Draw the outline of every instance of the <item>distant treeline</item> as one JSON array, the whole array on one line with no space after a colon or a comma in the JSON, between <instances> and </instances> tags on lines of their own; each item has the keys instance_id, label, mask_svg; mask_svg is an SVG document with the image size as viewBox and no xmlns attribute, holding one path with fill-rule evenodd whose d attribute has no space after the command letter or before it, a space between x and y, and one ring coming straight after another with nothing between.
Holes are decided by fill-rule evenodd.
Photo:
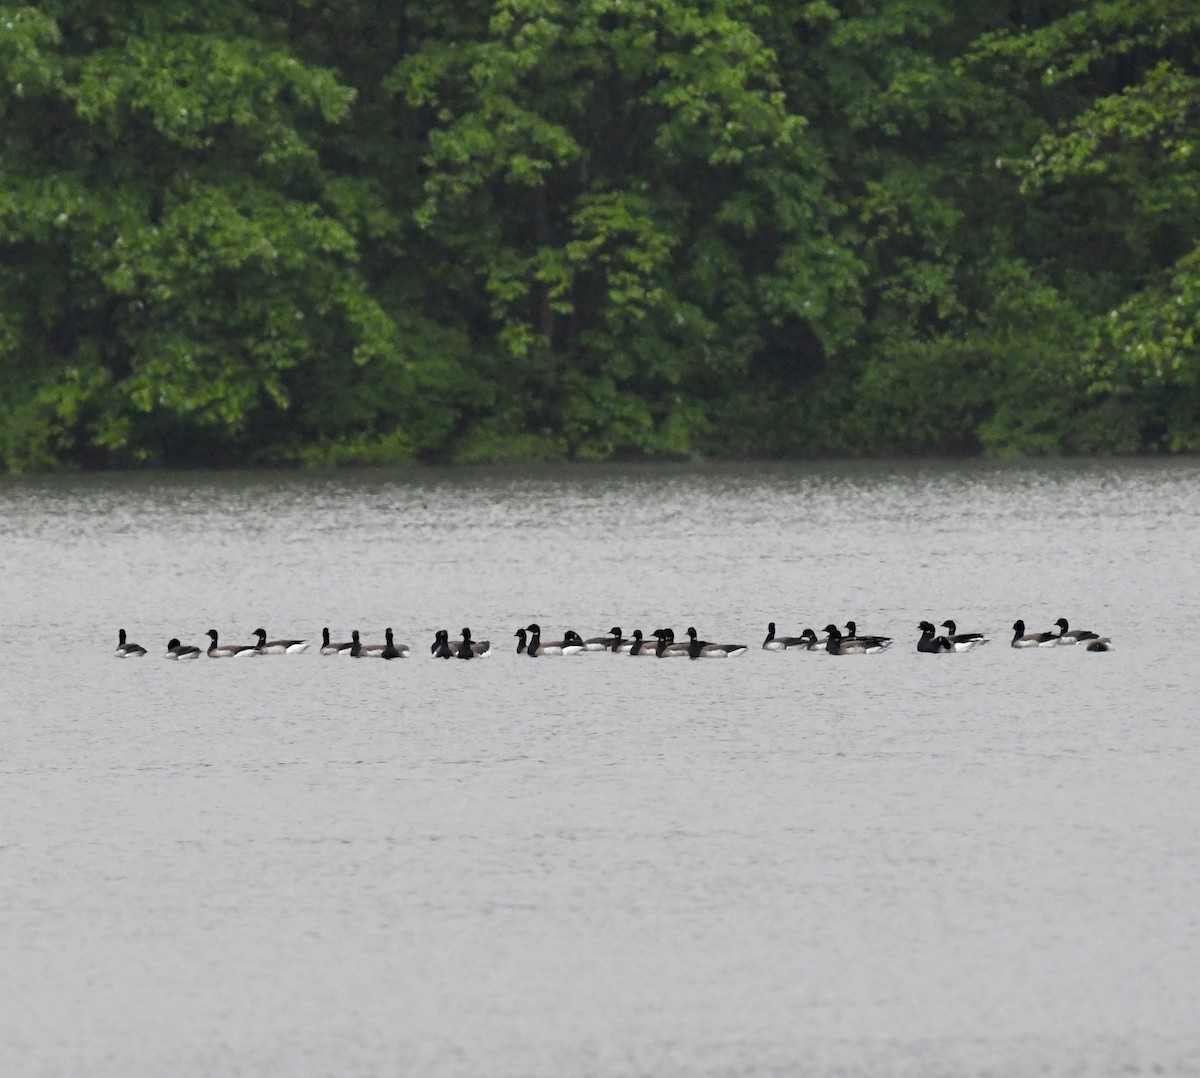
<instances>
[{"instance_id":1,"label":"distant treeline","mask_svg":"<svg viewBox=\"0 0 1200 1078\"><path fill-rule=\"evenodd\" d=\"M50 0L0 9L0 469L291 462L312 463L911 453L1122 453L1200 449L1200 5L1194 0L857 0L422 0L421 4L353 0Z\"/></svg>"}]
</instances>

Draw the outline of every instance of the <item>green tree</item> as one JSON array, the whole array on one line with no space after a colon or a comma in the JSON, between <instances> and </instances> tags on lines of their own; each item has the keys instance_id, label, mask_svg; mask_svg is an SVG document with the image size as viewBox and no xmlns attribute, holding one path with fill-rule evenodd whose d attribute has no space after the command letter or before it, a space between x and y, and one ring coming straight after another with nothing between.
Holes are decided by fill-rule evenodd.
<instances>
[{"instance_id":1,"label":"green tree","mask_svg":"<svg viewBox=\"0 0 1200 1078\"><path fill-rule=\"evenodd\" d=\"M1027 33L994 37L979 42L973 59L984 66L1015 68L1034 86L1063 103L1052 129L1009 162L1030 204L1055 207L1071 229L1044 260L1055 283L1092 317L1089 336L1078 351L1077 376L1107 422L1091 424L1075 438L1080 448L1110 447L1103 432L1111 415L1123 417L1116 448L1156 447L1175 450L1200 448L1200 105L1200 10L1182 0L1125 0L1091 4Z\"/></svg>"},{"instance_id":2,"label":"green tree","mask_svg":"<svg viewBox=\"0 0 1200 1078\"><path fill-rule=\"evenodd\" d=\"M1197 124L1197 15L1184 0L1051 0L983 8L950 0L786 0L580 0L501 0L385 6L360 0L211 0L150 6L51 0L37 7L0 6L0 463L10 468L147 462L468 460L680 454L1127 451L1200 445Z\"/></svg>"},{"instance_id":3,"label":"green tree","mask_svg":"<svg viewBox=\"0 0 1200 1078\"><path fill-rule=\"evenodd\" d=\"M416 218L466 272L458 296L481 339L485 377L497 392L466 437L480 451L605 456L622 452L691 452L702 446L709 400L734 386L775 328L803 318L835 341L850 331L837 292L854 287L858 266L825 237L836 206L826 190L827 176L780 89L774 54L754 28L760 5L740 0L717 6L643 0L504 0L474 6L449 40L435 31L449 15L443 4L423 9L420 43L397 67L388 83L415 112L424 135L423 199Z\"/></svg>"},{"instance_id":4,"label":"green tree","mask_svg":"<svg viewBox=\"0 0 1200 1078\"><path fill-rule=\"evenodd\" d=\"M10 8L0 12L0 46L7 56L3 104L7 147L0 165L0 239L6 254L0 276L9 405L0 447L11 467L66 459L185 460L257 453L275 443L308 371L333 363L352 385L363 366L404 364L395 329L358 269L354 181L330 174L318 155L324 128L345 118L354 95L326 69L301 62L279 39L275 22L236 2L206 8L169 4L148 9L64 1L40 9Z\"/></svg>"}]
</instances>

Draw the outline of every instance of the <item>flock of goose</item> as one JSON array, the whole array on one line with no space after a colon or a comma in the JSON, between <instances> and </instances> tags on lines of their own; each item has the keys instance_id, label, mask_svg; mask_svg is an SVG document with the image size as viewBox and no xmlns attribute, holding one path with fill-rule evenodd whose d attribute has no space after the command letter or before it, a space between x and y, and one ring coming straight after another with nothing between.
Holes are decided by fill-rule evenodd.
<instances>
[{"instance_id":1,"label":"flock of goose","mask_svg":"<svg viewBox=\"0 0 1200 1078\"><path fill-rule=\"evenodd\" d=\"M613 627L607 634L586 639L569 629L560 640L542 640L540 625L533 623L516 631L516 653L534 658L545 655L569 655L595 651L645 657L728 658L743 654L750 648L745 644L717 643L700 639L694 626L687 629L687 642L676 640L672 629L657 629L648 635L637 629L626 639L620 627ZM761 648L767 651L808 650L837 655L874 654L893 646L893 637L859 634L855 621L846 622L844 631L834 624L827 625L821 638L809 627L796 636L777 635L775 622L771 621ZM169 639L164 657L171 660L195 659L204 654L211 658L235 658L304 653L311 646L308 639L268 639L265 629L256 629L257 644L220 644L217 629L208 629L209 647L182 644L178 638ZM1083 644L1090 653L1113 650L1112 639L1088 630L1071 629L1065 617L1055 622L1058 631L1027 632L1024 620L1015 621L1010 646L1019 649ZM958 633L956 623L949 619L940 624L947 632L940 635L931 621L920 621L916 651L925 654L964 653L989 642L990 637L980 632ZM413 648L395 642L393 629L388 627L384 643L364 643L356 629L348 641L332 642L329 628L323 628L320 655L391 659L410 657ZM447 630L438 630L429 649L432 657L469 659L491 655L491 641L474 639L469 628L463 628L459 637L451 639ZM125 629L119 629L116 658L145 656L147 649L129 640Z\"/></svg>"}]
</instances>

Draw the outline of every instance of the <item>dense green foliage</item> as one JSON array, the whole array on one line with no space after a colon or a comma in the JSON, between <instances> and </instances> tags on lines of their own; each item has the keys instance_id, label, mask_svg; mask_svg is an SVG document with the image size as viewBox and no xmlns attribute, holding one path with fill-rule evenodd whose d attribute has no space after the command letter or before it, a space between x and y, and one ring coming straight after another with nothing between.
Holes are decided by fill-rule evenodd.
<instances>
[{"instance_id":1,"label":"dense green foliage","mask_svg":"<svg viewBox=\"0 0 1200 1078\"><path fill-rule=\"evenodd\" d=\"M0 8L0 468L151 463L448 461L712 454L1138 452L1200 449L1200 8L1191 0L970 4L948 0L431 0L419 6L352 0L166 0L158 5L52 0Z\"/></svg>"}]
</instances>

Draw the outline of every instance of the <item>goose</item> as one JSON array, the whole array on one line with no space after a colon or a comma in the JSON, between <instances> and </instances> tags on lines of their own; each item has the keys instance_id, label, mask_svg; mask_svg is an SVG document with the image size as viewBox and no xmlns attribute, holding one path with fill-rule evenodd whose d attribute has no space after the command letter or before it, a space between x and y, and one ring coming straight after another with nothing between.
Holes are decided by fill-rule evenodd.
<instances>
[{"instance_id":1,"label":"goose","mask_svg":"<svg viewBox=\"0 0 1200 1078\"><path fill-rule=\"evenodd\" d=\"M461 636L461 640L455 642L455 656L460 659L470 659L487 654L490 648L490 641L473 641L469 627L463 627Z\"/></svg>"},{"instance_id":2,"label":"goose","mask_svg":"<svg viewBox=\"0 0 1200 1078\"><path fill-rule=\"evenodd\" d=\"M1110 637L1099 637L1094 640L1090 640L1087 644L1086 650L1090 652L1107 652L1115 649Z\"/></svg>"},{"instance_id":3,"label":"goose","mask_svg":"<svg viewBox=\"0 0 1200 1078\"><path fill-rule=\"evenodd\" d=\"M689 626L686 632L689 638L689 643L687 646L687 654L690 659L695 659L700 658L703 653L705 648L709 647L709 642L698 639L697 631L694 626Z\"/></svg>"},{"instance_id":4,"label":"goose","mask_svg":"<svg viewBox=\"0 0 1200 1078\"><path fill-rule=\"evenodd\" d=\"M211 638L211 642L205 653L211 658L232 657L252 657L260 654L255 645L230 645L218 646L218 632L214 629L209 629L205 634Z\"/></svg>"},{"instance_id":5,"label":"goose","mask_svg":"<svg viewBox=\"0 0 1200 1078\"><path fill-rule=\"evenodd\" d=\"M531 657L537 657L541 655L569 655L581 653L584 649L584 642L578 634L571 630L565 631L563 640L542 643L540 633L540 626L536 623L532 623L526 628L530 635L526 653Z\"/></svg>"},{"instance_id":6,"label":"goose","mask_svg":"<svg viewBox=\"0 0 1200 1078\"><path fill-rule=\"evenodd\" d=\"M514 635L519 640L516 649L517 654L522 654L526 652L527 648L527 630L524 628L519 628ZM435 640L434 649L438 646Z\"/></svg>"},{"instance_id":7,"label":"goose","mask_svg":"<svg viewBox=\"0 0 1200 1078\"><path fill-rule=\"evenodd\" d=\"M568 629L564 633L564 645L563 654L567 655L580 653L587 650L586 644L581 635L573 630Z\"/></svg>"},{"instance_id":8,"label":"goose","mask_svg":"<svg viewBox=\"0 0 1200 1078\"><path fill-rule=\"evenodd\" d=\"M320 655L348 655L351 647L351 641L333 643L330 639L330 631L328 627L322 628L322 645L320 649Z\"/></svg>"},{"instance_id":9,"label":"goose","mask_svg":"<svg viewBox=\"0 0 1200 1078\"><path fill-rule=\"evenodd\" d=\"M291 640L280 640L266 641L266 631L261 627L253 631L258 638L257 650L263 654L299 654L307 650L310 645L308 641L295 639Z\"/></svg>"},{"instance_id":10,"label":"goose","mask_svg":"<svg viewBox=\"0 0 1200 1078\"><path fill-rule=\"evenodd\" d=\"M676 643L673 629L656 629L652 635L659 639L655 649L656 656L660 658L681 657L689 657L689 644Z\"/></svg>"},{"instance_id":11,"label":"goose","mask_svg":"<svg viewBox=\"0 0 1200 1078\"><path fill-rule=\"evenodd\" d=\"M616 643L620 642L620 629L611 629L608 635L588 638L583 641L584 651L604 651L613 649Z\"/></svg>"},{"instance_id":12,"label":"goose","mask_svg":"<svg viewBox=\"0 0 1200 1078\"><path fill-rule=\"evenodd\" d=\"M846 622L846 633L841 639L846 642L859 640L881 644L884 648L891 646L893 641L891 637L881 636L877 635L859 636L856 630L856 623L851 620Z\"/></svg>"},{"instance_id":13,"label":"goose","mask_svg":"<svg viewBox=\"0 0 1200 1078\"><path fill-rule=\"evenodd\" d=\"M648 640L644 639L642 631L639 629L634 631L632 640L628 647L626 654L633 656L655 656L655 648Z\"/></svg>"},{"instance_id":14,"label":"goose","mask_svg":"<svg viewBox=\"0 0 1200 1078\"><path fill-rule=\"evenodd\" d=\"M182 645L178 638L172 638L168 641L165 656L168 660L195 659L199 657L200 651L199 647L193 646Z\"/></svg>"},{"instance_id":15,"label":"goose","mask_svg":"<svg viewBox=\"0 0 1200 1078\"><path fill-rule=\"evenodd\" d=\"M956 650L968 650L972 647L988 643L991 639L982 633L968 633L958 634L955 621L948 619L940 625L948 630L947 637ZM963 643L967 647L960 647Z\"/></svg>"},{"instance_id":16,"label":"goose","mask_svg":"<svg viewBox=\"0 0 1200 1078\"><path fill-rule=\"evenodd\" d=\"M1061 629L1056 642L1062 645L1072 645L1083 641L1099 639L1099 634L1088 630L1069 630L1069 624L1066 618L1060 618L1054 623Z\"/></svg>"},{"instance_id":17,"label":"goose","mask_svg":"<svg viewBox=\"0 0 1200 1078\"><path fill-rule=\"evenodd\" d=\"M410 649L408 645L404 644L397 645L394 641L394 636L392 628L388 627L385 631L385 636L386 642L380 654L381 658L386 659L407 658L410 653Z\"/></svg>"},{"instance_id":18,"label":"goose","mask_svg":"<svg viewBox=\"0 0 1200 1078\"><path fill-rule=\"evenodd\" d=\"M526 627L529 637L525 652L527 656L535 658L544 655L562 655L562 641L553 642L542 644L540 633L540 626L535 622Z\"/></svg>"},{"instance_id":19,"label":"goose","mask_svg":"<svg viewBox=\"0 0 1200 1078\"><path fill-rule=\"evenodd\" d=\"M720 644L698 640L695 627L689 627L686 632L690 639L686 649L690 658L731 657L745 653L747 646L738 644Z\"/></svg>"},{"instance_id":20,"label":"goose","mask_svg":"<svg viewBox=\"0 0 1200 1078\"><path fill-rule=\"evenodd\" d=\"M951 652L954 648L950 639L944 636L935 637L936 629L932 623L926 620L920 622L918 627L921 632L921 636L916 646L916 650L921 653L939 654Z\"/></svg>"},{"instance_id":21,"label":"goose","mask_svg":"<svg viewBox=\"0 0 1200 1078\"><path fill-rule=\"evenodd\" d=\"M437 631L435 635L435 640L431 647L431 653L435 658L448 659L455 657L456 652L456 648L452 647L448 640L448 631L443 629Z\"/></svg>"},{"instance_id":22,"label":"goose","mask_svg":"<svg viewBox=\"0 0 1200 1078\"><path fill-rule=\"evenodd\" d=\"M448 631L439 629L439 635L430 650L437 656L440 640L445 639L447 646L457 655L464 641L468 640L473 653L472 657L482 657L490 654L491 645L489 640L479 641L469 637L469 630L464 629L463 634L460 638L452 640L448 638Z\"/></svg>"},{"instance_id":23,"label":"goose","mask_svg":"<svg viewBox=\"0 0 1200 1078\"><path fill-rule=\"evenodd\" d=\"M827 635L827 652L832 655L873 654L885 650L891 643L890 638L886 638L886 643L876 638L844 638L837 626L832 624L826 626L824 630Z\"/></svg>"},{"instance_id":24,"label":"goose","mask_svg":"<svg viewBox=\"0 0 1200 1078\"><path fill-rule=\"evenodd\" d=\"M818 639L813 629L809 628L805 628L800 635L800 639L809 651L826 651L829 637Z\"/></svg>"},{"instance_id":25,"label":"goose","mask_svg":"<svg viewBox=\"0 0 1200 1078\"><path fill-rule=\"evenodd\" d=\"M352 642L349 651L350 656L356 658L373 657L380 658L386 645L380 644L362 644L358 630L352 630Z\"/></svg>"},{"instance_id":26,"label":"goose","mask_svg":"<svg viewBox=\"0 0 1200 1078\"><path fill-rule=\"evenodd\" d=\"M624 637L621 627L614 626L610 631L610 640L609 649L613 654L622 653L628 653L632 646L633 642L629 639Z\"/></svg>"},{"instance_id":27,"label":"goose","mask_svg":"<svg viewBox=\"0 0 1200 1078\"><path fill-rule=\"evenodd\" d=\"M135 643L128 643L126 631L122 627L118 634L119 638L117 647L114 652L115 657L125 658L128 657L139 657L146 654L146 649Z\"/></svg>"},{"instance_id":28,"label":"goose","mask_svg":"<svg viewBox=\"0 0 1200 1078\"><path fill-rule=\"evenodd\" d=\"M793 649L806 649L810 646L808 642L803 636L795 637L784 636L782 637L776 636L776 623L772 620L768 625L768 631L762 645L763 650L779 651Z\"/></svg>"},{"instance_id":29,"label":"goose","mask_svg":"<svg viewBox=\"0 0 1200 1078\"><path fill-rule=\"evenodd\" d=\"M1051 632L1042 632L1026 633L1024 620L1018 619L1013 625L1013 636L1010 646L1014 648L1024 648L1056 646L1059 638Z\"/></svg>"}]
</instances>

